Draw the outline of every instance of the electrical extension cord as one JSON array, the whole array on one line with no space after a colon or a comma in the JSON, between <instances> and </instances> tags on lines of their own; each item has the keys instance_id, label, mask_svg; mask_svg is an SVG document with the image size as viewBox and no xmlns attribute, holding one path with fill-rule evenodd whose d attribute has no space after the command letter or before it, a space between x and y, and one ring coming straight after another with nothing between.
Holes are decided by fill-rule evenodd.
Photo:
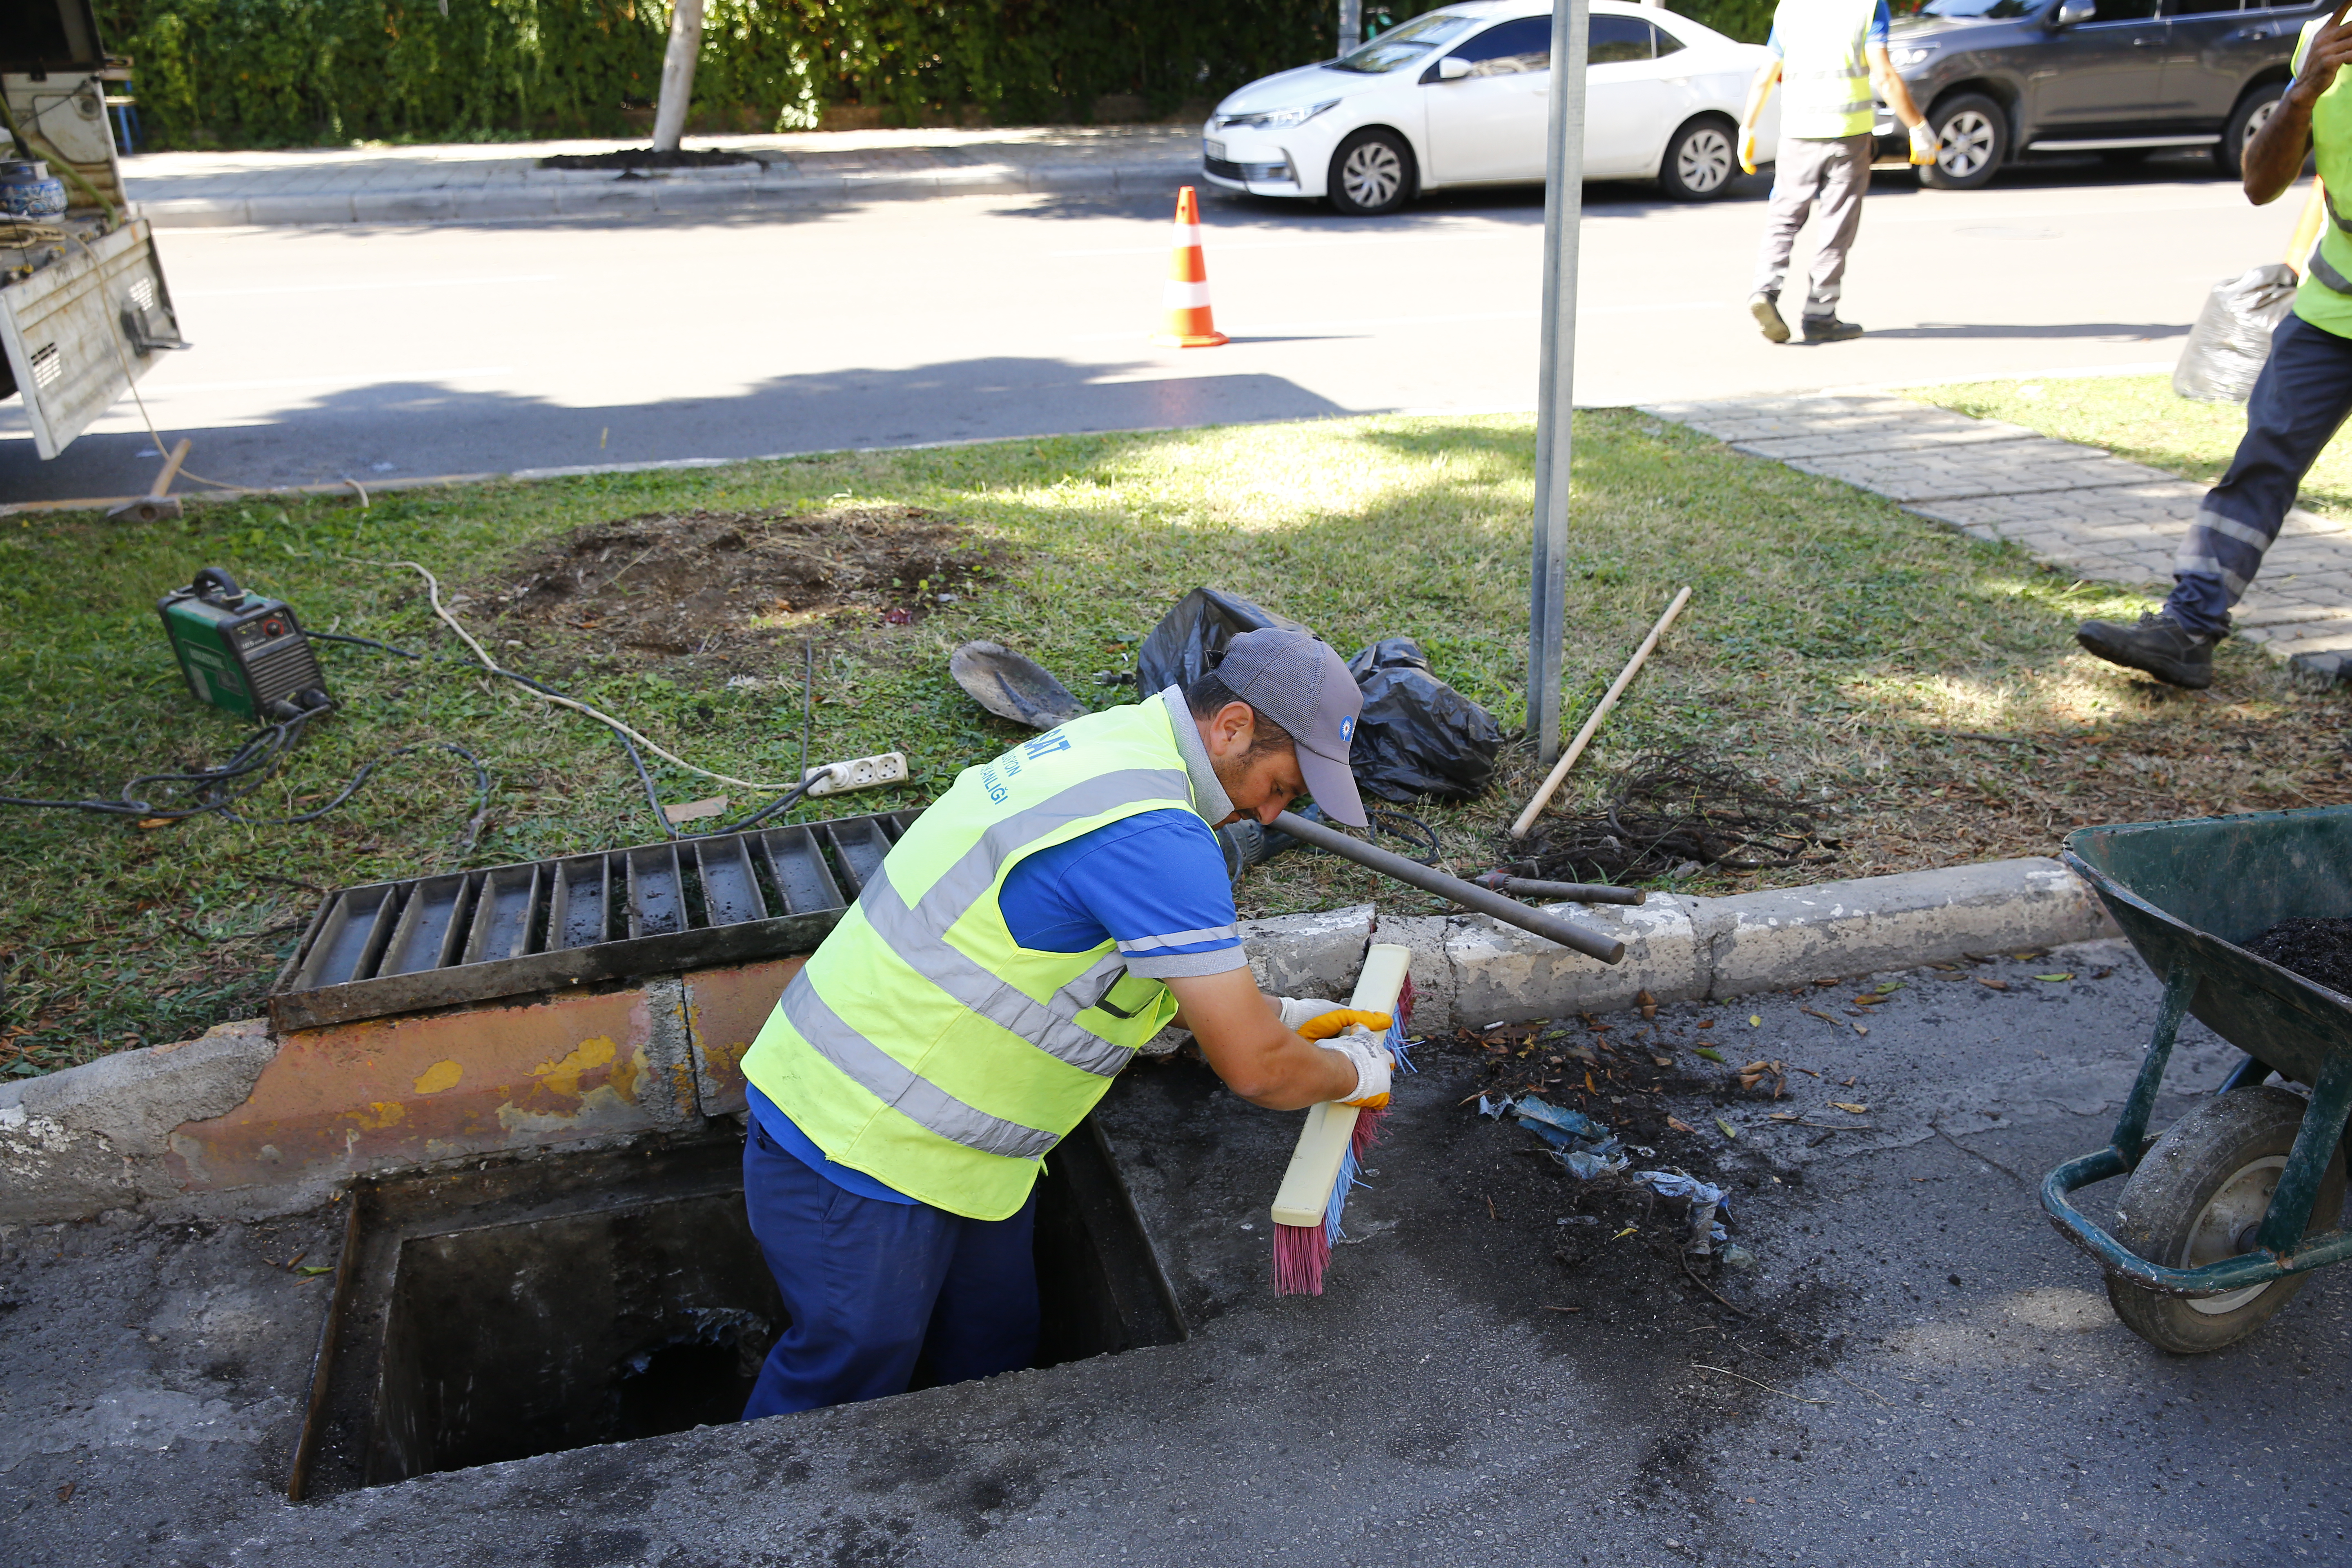
<instances>
[{"instance_id":1,"label":"electrical extension cord","mask_svg":"<svg viewBox=\"0 0 2352 1568\"><path fill-rule=\"evenodd\" d=\"M855 791L906 783L909 777L909 767L903 753L895 752L826 764L806 770L804 776L805 793L811 798L819 798Z\"/></svg>"}]
</instances>

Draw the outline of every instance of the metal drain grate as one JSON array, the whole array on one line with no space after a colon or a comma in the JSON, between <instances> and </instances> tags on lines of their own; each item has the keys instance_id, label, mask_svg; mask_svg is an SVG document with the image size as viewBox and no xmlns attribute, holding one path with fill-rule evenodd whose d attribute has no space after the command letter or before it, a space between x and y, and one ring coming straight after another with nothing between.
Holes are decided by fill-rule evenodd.
<instances>
[{"instance_id":1,"label":"metal drain grate","mask_svg":"<svg viewBox=\"0 0 2352 1568\"><path fill-rule=\"evenodd\" d=\"M283 1031L553 990L572 984L748 962L812 951L856 896L919 810L660 844L341 889L328 896L266 1000L272 1022Z\"/></svg>"}]
</instances>

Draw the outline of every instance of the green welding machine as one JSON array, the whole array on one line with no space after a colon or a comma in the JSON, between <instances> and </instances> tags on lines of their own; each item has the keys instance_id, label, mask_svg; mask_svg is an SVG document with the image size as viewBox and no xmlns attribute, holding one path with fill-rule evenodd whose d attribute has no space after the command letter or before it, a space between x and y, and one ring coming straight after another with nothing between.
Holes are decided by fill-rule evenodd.
<instances>
[{"instance_id":1,"label":"green welding machine","mask_svg":"<svg viewBox=\"0 0 2352 1568\"><path fill-rule=\"evenodd\" d=\"M191 585L168 594L158 604L159 615L191 690L198 700L257 723L286 721L330 704L314 651L290 607L280 601L243 591L226 571L209 567L198 570Z\"/></svg>"}]
</instances>

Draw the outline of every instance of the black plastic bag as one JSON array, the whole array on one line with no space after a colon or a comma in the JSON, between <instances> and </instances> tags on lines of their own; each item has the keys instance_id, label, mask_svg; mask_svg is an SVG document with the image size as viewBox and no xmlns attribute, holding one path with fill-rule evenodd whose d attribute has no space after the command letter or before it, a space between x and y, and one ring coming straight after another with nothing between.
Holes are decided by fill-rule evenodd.
<instances>
[{"instance_id":1,"label":"black plastic bag","mask_svg":"<svg viewBox=\"0 0 2352 1568\"><path fill-rule=\"evenodd\" d=\"M1139 646L1137 656L1138 691L1149 697L1171 686L1185 687L1213 667L1228 643L1235 637L1253 630L1275 627L1313 634L1311 629L1237 595L1207 586L1196 587L1167 613Z\"/></svg>"},{"instance_id":2,"label":"black plastic bag","mask_svg":"<svg viewBox=\"0 0 2352 1568\"><path fill-rule=\"evenodd\" d=\"M2294 270L2282 263L2269 263L2212 286L2173 373L2172 387L2181 397L2208 402L2245 403L2269 353L2273 332L2291 309L2298 283Z\"/></svg>"},{"instance_id":3,"label":"black plastic bag","mask_svg":"<svg viewBox=\"0 0 2352 1568\"><path fill-rule=\"evenodd\" d=\"M1362 691L1363 708L1349 756L1360 792L1402 804L1424 795L1449 802L1467 801L1482 794L1492 777L1504 737L1494 715L1434 676L1424 652L1414 638L1401 637L1383 639L1358 653L1347 665Z\"/></svg>"}]
</instances>

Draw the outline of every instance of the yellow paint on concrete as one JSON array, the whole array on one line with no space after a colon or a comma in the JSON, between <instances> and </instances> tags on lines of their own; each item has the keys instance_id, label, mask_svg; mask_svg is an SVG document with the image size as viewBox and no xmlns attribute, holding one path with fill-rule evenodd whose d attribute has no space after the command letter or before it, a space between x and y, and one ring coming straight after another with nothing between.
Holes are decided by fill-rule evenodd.
<instances>
[{"instance_id":1,"label":"yellow paint on concrete","mask_svg":"<svg viewBox=\"0 0 2352 1568\"><path fill-rule=\"evenodd\" d=\"M607 1084L623 1101L635 1103L637 1084L643 1070L643 1060L635 1051L614 1063L608 1075Z\"/></svg>"},{"instance_id":2,"label":"yellow paint on concrete","mask_svg":"<svg viewBox=\"0 0 2352 1568\"><path fill-rule=\"evenodd\" d=\"M585 1071L612 1063L619 1052L616 1045L610 1037L595 1037L583 1041L559 1062L544 1063L533 1069L533 1076L551 1092L568 1098L577 1098L581 1095L580 1078Z\"/></svg>"},{"instance_id":3,"label":"yellow paint on concrete","mask_svg":"<svg viewBox=\"0 0 2352 1568\"><path fill-rule=\"evenodd\" d=\"M345 1113L362 1128L380 1130L399 1122L404 1118L405 1107L398 1102L373 1102L365 1110L349 1111Z\"/></svg>"},{"instance_id":4,"label":"yellow paint on concrete","mask_svg":"<svg viewBox=\"0 0 2352 1568\"><path fill-rule=\"evenodd\" d=\"M456 1086L463 1077L463 1067L456 1061L445 1059L433 1064L414 1080L414 1090L420 1095L429 1095L441 1092Z\"/></svg>"}]
</instances>

